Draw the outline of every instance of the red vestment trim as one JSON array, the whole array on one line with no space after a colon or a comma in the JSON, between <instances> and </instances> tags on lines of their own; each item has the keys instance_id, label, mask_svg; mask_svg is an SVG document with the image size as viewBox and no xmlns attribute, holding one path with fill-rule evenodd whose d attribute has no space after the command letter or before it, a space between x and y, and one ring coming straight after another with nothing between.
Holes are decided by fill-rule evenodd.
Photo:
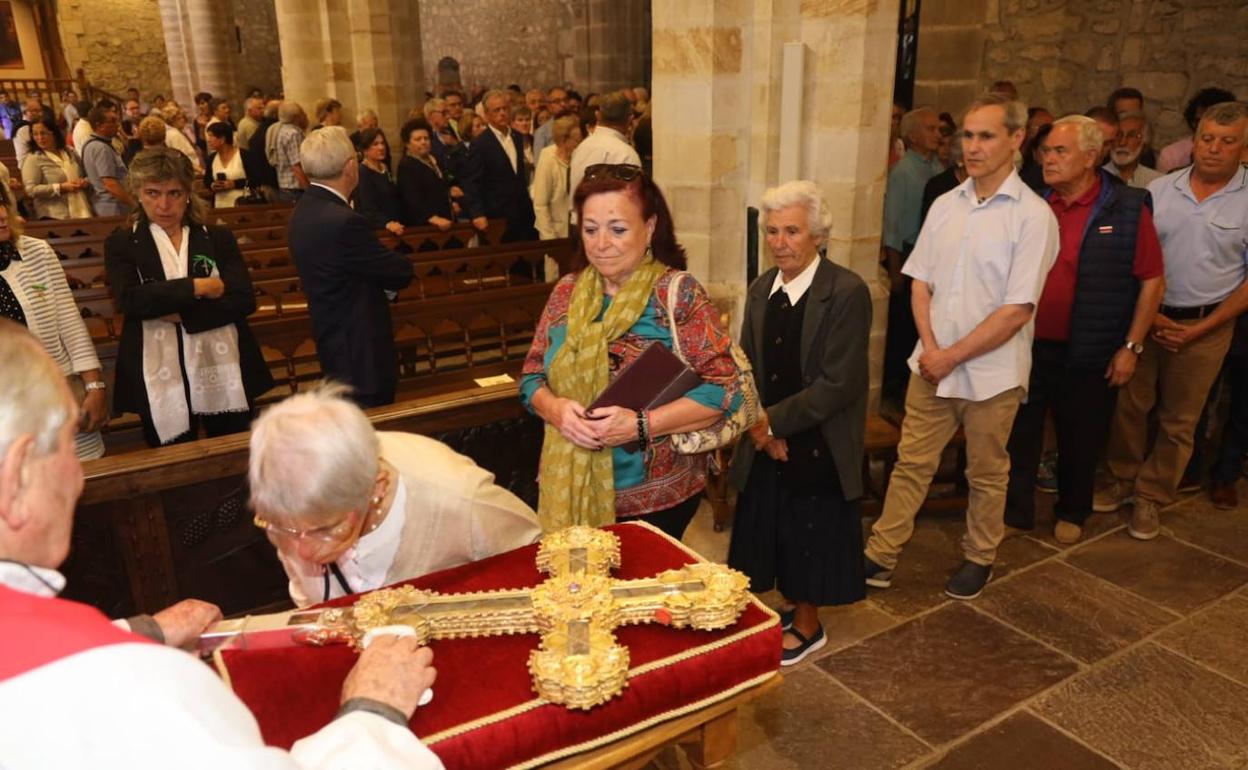
<instances>
[{"instance_id":1,"label":"red vestment trim","mask_svg":"<svg viewBox=\"0 0 1248 770\"><path fill-rule=\"evenodd\" d=\"M29 594L0 585L0 627L5 630L0 636L0 681L4 681L45 665L87 650L113 644L151 641L113 625L98 609L81 603Z\"/></svg>"}]
</instances>

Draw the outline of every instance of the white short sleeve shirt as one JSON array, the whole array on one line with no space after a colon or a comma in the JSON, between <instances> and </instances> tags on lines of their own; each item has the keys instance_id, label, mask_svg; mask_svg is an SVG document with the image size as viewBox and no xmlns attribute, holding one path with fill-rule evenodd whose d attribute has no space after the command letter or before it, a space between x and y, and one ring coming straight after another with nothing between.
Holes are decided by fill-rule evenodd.
<instances>
[{"instance_id":1,"label":"white short sleeve shirt","mask_svg":"<svg viewBox=\"0 0 1248 770\"><path fill-rule=\"evenodd\" d=\"M902 273L928 285L931 291L930 323L937 342L943 349L965 337L997 309L1008 304L1036 305L1059 248L1058 225L1050 206L1024 184L1014 170L994 195L979 203L972 178L935 200ZM1034 326L1034 318L1001 346L959 365L937 385L937 396L982 401L1015 387L1028 387ZM918 373L918 359L923 350L920 340L908 362L912 371Z\"/></svg>"}]
</instances>

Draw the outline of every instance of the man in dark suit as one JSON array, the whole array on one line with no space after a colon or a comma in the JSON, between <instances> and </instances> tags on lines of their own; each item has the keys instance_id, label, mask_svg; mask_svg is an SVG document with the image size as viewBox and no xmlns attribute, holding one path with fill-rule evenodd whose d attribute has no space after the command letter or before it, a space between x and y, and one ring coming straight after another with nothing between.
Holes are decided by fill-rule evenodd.
<instances>
[{"instance_id":1,"label":"man in dark suit","mask_svg":"<svg viewBox=\"0 0 1248 770\"><path fill-rule=\"evenodd\" d=\"M487 228L488 218L504 218L508 222L501 241L522 241L538 239L532 202L528 192L522 138L510 129L510 97L506 92L496 90L487 93L484 99L488 128L471 145L463 165L461 183L464 193L464 207L474 226L482 232Z\"/></svg>"},{"instance_id":2,"label":"man in dark suit","mask_svg":"<svg viewBox=\"0 0 1248 770\"><path fill-rule=\"evenodd\" d=\"M325 376L350 384L354 388L353 399L364 408L393 403L397 382L397 363L391 318L386 294L406 287L412 281L413 269L407 258L386 248L377 239L364 217L350 208L347 201L358 182L359 172L355 151L345 129L334 125L309 134L300 147L300 159L312 184L297 205L290 220L288 241L309 305L318 356Z\"/></svg>"}]
</instances>

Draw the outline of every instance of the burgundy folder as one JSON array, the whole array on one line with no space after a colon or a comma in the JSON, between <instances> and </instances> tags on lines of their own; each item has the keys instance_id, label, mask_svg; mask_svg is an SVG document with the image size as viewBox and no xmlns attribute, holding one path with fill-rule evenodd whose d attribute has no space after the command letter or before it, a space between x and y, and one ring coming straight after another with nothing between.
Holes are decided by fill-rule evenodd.
<instances>
[{"instance_id":1,"label":"burgundy folder","mask_svg":"<svg viewBox=\"0 0 1248 770\"><path fill-rule=\"evenodd\" d=\"M665 345L656 341L647 348L623 370L590 405L589 410L607 406L619 406L634 410L655 408L675 400L702 383L701 378ZM622 447L628 451L636 451L639 447L635 442Z\"/></svg>"}]
</instances>

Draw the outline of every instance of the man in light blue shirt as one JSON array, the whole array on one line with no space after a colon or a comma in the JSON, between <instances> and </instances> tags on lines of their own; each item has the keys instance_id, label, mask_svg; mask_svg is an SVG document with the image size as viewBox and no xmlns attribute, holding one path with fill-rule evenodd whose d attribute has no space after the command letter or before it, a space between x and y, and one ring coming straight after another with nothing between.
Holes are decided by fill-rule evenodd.
<instances>
[{"instance_id":1,"label":"man in light blue shirt","mask_svg":"<svg viewBox=\"0 0 1248 770\"><path fill-rule=\"evenodd\" d=\"M1193 448L1195 427L1230 344L1235 320L1248 306L1248 171L1239 163L1248 139L1248 103L1228 102L1210 108L1203 117L1194 138L1193 165L1154 181L1149 187L1155 210L1154 219L1165 260L1166 293L1133 377L1120 392L1106 460L1114 480L1098 493L1093 510L1112 511L1135 499L1128 532L1138 539L1151 539L1160 532L1158 510L1173 501ZM1159 429L1152 447L1147 444L1148 415L1155 405Z\"/></svg>"},{"instance_id":2,"label":"man in light blue shirt","mask_svg":"<svg viewBox=\"0 0 1248 770\"><path fill-rule=\"evenodd\" d=\"M884 395L899 403L904 401L905 388L910 374L906 359L918 339L910 307L909 281L901 276L901 269L918 237L921 219L923 195L926 183L944 169L936 157L940 137L940 125L938 113L929 107L918 107L901 118L900 132L908 150L888 174L884 203L882 253L891 281L883 386Z\"/></svg>"},{"instance_id":3,"label":"man in light blue shirt","mask_svg":"<svg viewBox=\"0 0 1248 770\"><path fill-rule=\"evenodd\" d=\"M567 91L559 87L554 87L547 93L547 105L550 112L550 119L534 132L533 143L533 155L535 159L540 157L541 150L553 142L553 124L555 119L565 114L567 99Z\"/></svg>"}]
</instances>

